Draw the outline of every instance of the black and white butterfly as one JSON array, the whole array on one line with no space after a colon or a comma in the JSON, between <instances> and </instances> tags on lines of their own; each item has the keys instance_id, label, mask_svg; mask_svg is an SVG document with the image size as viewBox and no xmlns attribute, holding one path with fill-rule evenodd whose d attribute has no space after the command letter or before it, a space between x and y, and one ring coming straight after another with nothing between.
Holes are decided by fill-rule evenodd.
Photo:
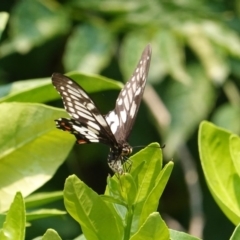
<instances>
[{"instance_id":1,"label":"black and white butterfly","mask_svg":"<svg viewBox=\"0 0 240 240\"><path fill-rule=\"evenodd\" d=\"M150 45L147 45L143 52L138 64L132 76L121 91L116 102L115 109L109 112L107 115L103 116L98 109L95 104L81 86L80 86L71 79L59 73L54 73L52 76L52 83L61 96L66 110L72 118L70 119L61 118L56 121L56 127L62 130L67 131L75 135L78 144L93 143L102 143L108 145L110 148L110 152L108 156L108 163L111 169L118 174L122 174L124 171L123 164L128 158L132 151L132 147L128 143L128 138L134 124L144 91L151 58L151 49Z\"/></svg>"}]
</instances>

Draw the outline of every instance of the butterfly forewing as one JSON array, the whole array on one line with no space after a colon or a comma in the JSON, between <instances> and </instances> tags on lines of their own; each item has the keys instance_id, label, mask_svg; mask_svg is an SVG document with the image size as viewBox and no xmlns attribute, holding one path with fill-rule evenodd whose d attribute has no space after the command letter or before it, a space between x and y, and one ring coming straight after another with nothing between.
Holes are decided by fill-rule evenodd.
<instances>
[{"instance_id":1,"label":"butterfly forewing","mask_svg":"<svg viewBox=\"0 0 240 240\"><path fill-rule=\"evenodd\" d=\"M75 82L71 79L63 75L55 72L52 76L52 82L54 86L57 90L61 96L66 110L70 115L74 119L62 119L56 120L57 127L63 130L68 131L72 133L76 136L78 143L98 142L102 142L111 145L116 143L115 137L114 137L108 124L93 102L84 90Z\"/></svg>"},{"instance_id":2,"label":"butterfly forewing","mask_svg":"<svg viewBox=\"0 0 240 240\"><path fill-rule=\"evenodd\" d=\"M111 130L115 136L117 141L127 141L128 137L130 133L136 118L137 113L139 108L146 84L146 80L150 64L151 56L151 48L149 44L143 52L138 64L133 74L129 80L121 91L117 99L115 109L111 111L106 115L106 119L111 128Z\"/></svg>"}]
</instances>

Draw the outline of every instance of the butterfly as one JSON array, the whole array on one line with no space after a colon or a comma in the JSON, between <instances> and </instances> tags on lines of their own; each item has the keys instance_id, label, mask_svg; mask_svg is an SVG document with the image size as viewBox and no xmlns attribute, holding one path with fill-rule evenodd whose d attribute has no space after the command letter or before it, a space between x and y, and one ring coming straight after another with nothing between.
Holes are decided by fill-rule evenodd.
<instances>
[{"instance_id":1,"label":"butterfly","mask_svg":"<svg viewBox=\"0 0 240 240\"><path fill-rule=\"evenodd\" d=\"M62 118L55 120L57 128L69 132L75 136L78 144L93 143L102 143L107 145L110 147L110 151L108 155L108 166L116 173L121 174L125 172L123 165L128 159L128 157L132 152L132 148L128 142L128 138L132 130L145 88L151 57L151 49L150 45L147 45L143 52L136 68L132 76L120 92L115 105L114 109L104 116L100 112L93 101L81 86L78 85L75 81L68 77L59 73L54 73L52 76L52 83L62 98L65 109L71 117L71 119Z\"/></svg>"}]
</instances>

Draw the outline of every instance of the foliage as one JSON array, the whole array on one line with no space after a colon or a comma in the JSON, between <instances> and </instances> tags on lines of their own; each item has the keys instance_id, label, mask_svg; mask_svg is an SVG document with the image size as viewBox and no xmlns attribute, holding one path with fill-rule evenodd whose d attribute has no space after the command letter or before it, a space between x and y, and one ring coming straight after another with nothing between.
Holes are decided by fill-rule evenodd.
<instances>
[{"instance_id":1,"label":"foliage","mask_svg":"<svg viewBox=\"0 0 240 240\"><path fill-rule=\"evenodd\" d=\"M174 158L175 167L169 183L161 199L160 212L169 227L171 221L169 216L178 222L185 232L191 232L191 224L204 214L206 220L204 229L198 236L207 239L228 239L235 226L239 223L238 190L239 173L238 158L238 148L239 140L236 134L240 134L239 111L240 96L238 88L240 73L239 2L235 0L231 1L192 1L124 0L58 1L21 0L0 3L1 8L4 12L0 12L0 35L1 39L0 52L0 133L0 171L1 211L9 210L6 219L4 214L0 216L0 222L3 227L1 234L5 234L9 228L22 232L18 236L24 238L24 219L17 230L11 217L23 219L25 211L21 195L17 194L13 203L10 207L13 198L19 190L24 197L35 191L42 192L26 200L26 207L32 210L26 217L28 221L39 218L44 218L44 222L33 221L31 230L36 222L37 229L57 228L52 225L46 226L46 216L63 215L65 216L54 221L59 228L56 232L50 229L44 234L43 239L72 238L80 234L79 227L72 222L64 214L64 209L55 204L62 196L58 190L63 190L63 183L68 175L75 173L97 192L103 192L106 176L109 172L106 162L107 150L102 146L73 147L74 137L55 129L53 119L66 116L65 111L41 104L63 107L59 96L52 86L49 78L53 72L71 72L67 74L78 81L97 103L103 114L113 108L117 94L122 85L110 79L128 79L132 72L143 48L148 43L152 44L153 54L148 81L150 86L145 91L145 104L141 108L129 143L135 145L146 145L150 142L158 141L166 144L163 152L165 161ZM200 153L203 172L211 193L227 218L216 207L209 194L202 176L199 158ZM185 239L189 237L178 231L170 230L171 239ZM201 120L208 120L223 128L204 122L200 125L199 134L199 153L198 154L196 133ZM134 196L119 196L111 205L119 206L119 198L129 203ZM148 220L156 223L162 223L159 215L154 212ZM26 233L26 239L35 238L36 229L31 232L30 227ZM11 212L15 203L19 209L19 215L13 216ZM236 228L230 239L238 239L239 227ZM132 176L133 180L125 185L133 187L137 176ZM143 227L138 229L142 236L146 232ZM99 73L110 78L98 76ZM152 211L156 212L157 204Z\"/></svg>"}]
</instances>

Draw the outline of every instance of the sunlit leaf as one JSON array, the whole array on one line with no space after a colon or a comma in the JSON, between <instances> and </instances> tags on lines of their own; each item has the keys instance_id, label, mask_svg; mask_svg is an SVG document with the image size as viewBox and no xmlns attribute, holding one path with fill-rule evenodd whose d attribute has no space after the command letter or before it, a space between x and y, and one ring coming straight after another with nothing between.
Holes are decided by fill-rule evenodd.
<instances>
[{"instance_id":1,"label":"sunlit leaf","mask_svg":"<svg viewBox=\"0 0 240 240\"><path fill-rule=\"evenodd\" d=\"M56 231L52 229L48 229L41 239L42 240L61 240L61 238Z\"/></svg>"},{"instance_id":2,"label":"sunlit leaf","mask_svg":"<svg viewBox=\"0 0 240 240\"><path fill-rule=\"evenodd\" d=\"M240 190L238 186L240 185L240 178L238 174L232 161L229 144L231 133L210 123L206 122L202 122L199 129L198 144L199 142L199 150L202 168L205 176L206 181L211 192L215 200L225 214L233 223L238 224L240 220L240 213L239 202Z\"/></svg>"},{"instance_id":3,"label":"sunlit leaf","mask_svg":"<svg viewBox=\"0 0 240 240\"><path fill-rule=\"evenodd\" d=\"M45 79L39 79L20 81L14 82L7 85L1 86L0 91L0 102L11 102L15 101L22 102L46 102L60 98L60 96L55 89L52 84L49 78ZM115 89L120 89L122 85L121 83L101 76L96 75L86 74L76 72L73 72L66 74L66 75L72 78L82 86L88 93L92 93L100 91Z\"/></svg>"},{"instance_id":4,"label":"sunlit leaf","mask_svg":"<svg viewBox=\"0 0 240 240\"><path fill-rule=\"evenodd\" d=\"M28 195L41 186L51 178L61 164L63 163L72 147L75 140L74 137L69 134L58 130L55 126L54 119L66 116L65 111L43 105L37 104L11 103L5 103L0 105L0 111L3 117L0 120L0 130L1 134L0 143L0 181L1 197L0 201L1 211L6 210L9 206L11 200L17 191L20 191L24 197Z\"/></svg>"},{"instance_id":5,"label":"sunlit leaf","mask_svg":"<svg viewBox=\"0 0 240 240\"><path fill-rule=\"evenodd\" d=\"M25 224L26 220L25 213L25 208L23 199L22 194L18 192L15 196L13 203L10 202L11 204L10 208L7 214L6 219L3 225L3 227L0 231L0 239L3 240L10 240L14 239L23 240L25 239Z\"/></svg>"}]
</instances>

